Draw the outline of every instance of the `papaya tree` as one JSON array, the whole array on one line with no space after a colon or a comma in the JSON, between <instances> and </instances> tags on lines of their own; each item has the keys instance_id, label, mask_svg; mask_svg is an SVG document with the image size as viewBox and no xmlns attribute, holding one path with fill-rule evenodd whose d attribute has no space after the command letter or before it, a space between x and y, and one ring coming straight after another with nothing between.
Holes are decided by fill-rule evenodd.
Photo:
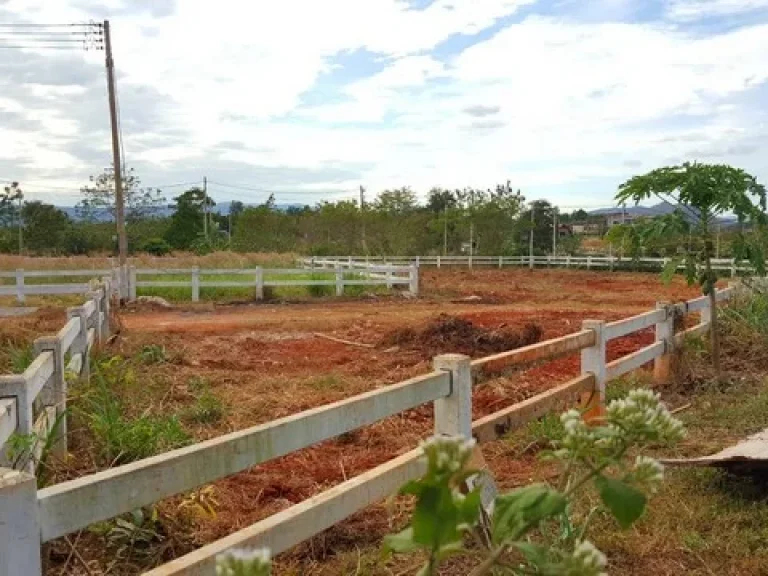
<instances>
[{"instance_id":1,"label":"papaya tree","mask_svg":"<svg viewBox=\"0 0 768 576\"><path fill-rule=\"evenodd\" d=\"M675 214L659 219L649 232L659 238L687 232L691 241L678 245L678 252L665 267L663 277L669 281L682 263L688 284L698 284L710 300L711 318L710 338L713 364L716 374L720 374L720 354L715 287L717 277L712 265L716 230L720 217L735 217L738 223L738 237L734 245L736 259L749 261L755 274L765 275L765 260L760 244L754 241L755 235L745 236L744 229L763 227L766 221L766 189L755 177L741 169L726 165L685 162L681 165L659 168L630 179L620 186L615 198L618 203L638 202L651 198L657 198L676 206Z\"/></svg>"}]
</instances>

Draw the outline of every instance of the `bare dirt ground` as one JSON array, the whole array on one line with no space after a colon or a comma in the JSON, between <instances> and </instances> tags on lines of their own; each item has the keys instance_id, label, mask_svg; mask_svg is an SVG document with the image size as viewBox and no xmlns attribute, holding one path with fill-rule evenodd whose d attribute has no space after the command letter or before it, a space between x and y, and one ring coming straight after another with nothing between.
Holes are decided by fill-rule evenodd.
<instances>
[{"instance_id":1,"label":"bare dirt ground","mask_svg":"<svg viewBox=\"0 0 768 576\"><path fill-rule=\"evenodd\" d=\"M400 296L351 300L329 300L291 304L207 305L182 307L171 310L129 309L121 317L122 333L111 351L132 358L148 343L165 347L168 363L135 367L141 388L129 401L136 412L181 412L192 402L192 382L203 377L227 409L223 419L213 424L184 424L198 440L271 420L392 383L430 370L432 350L409 346L390 346L392 333L403 328L421 329L441 314L450 314L492 331L522 331L530 324L541 326L543 340L579 330L583 319L615 320L652 309L658 300L676 301L698 295L678 279L670 286L664 286L657 275L553 270L484 270L472 272L461 270L421 270L422 297L413 300ZM84 562L72 562L68 546L55 543L48 574L85 574L82 564L87 562L90 573L132 574L152 563L163 562L255 522L415 447L431 431L431 406L426 406L215 483L215 515L194 515L180 509L181 497L159 505L165 536L163 550L151 559L131 558L108 568L104 558L104 542L94 535L84 535L78 550ZM276 574L390 574L391 562L359 571L359 550L377 546L383 535L403 525L408 503L398 501L390 506L376 505L279 558ZM573 356L485 381L476 388L473 401L474 416L479 418L558 384L579 373L579 357ZM515 456L507 442L494 442L482 448L500 486L512 487L530 479L530 462ZM653 341L651 330L609 343L609 361ZM73 450L82 452L70 475L92 472L86 453L87 443L74 439ZM359 347L315 336L317 332L373 347ZM407 566L398 565L394 572L408 574Z\"/></svg>"}]
</instances>

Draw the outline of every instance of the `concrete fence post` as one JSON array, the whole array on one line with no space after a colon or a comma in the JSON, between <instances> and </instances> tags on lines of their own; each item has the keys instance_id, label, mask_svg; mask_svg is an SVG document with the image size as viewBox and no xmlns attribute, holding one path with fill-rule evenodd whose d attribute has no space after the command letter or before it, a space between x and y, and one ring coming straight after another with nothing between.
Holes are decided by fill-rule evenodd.
<instances>
[{"instance_id":1,"label":"concrete fence post","mask_svg":"<svg viewBox=\"0 0 768 576\"><path fill-rule=\"evenodd\" d=\"M704 324L705 323L711 323L713 310L711 309L709 299L707 298L705 307L701 309L700 314L700 323Z\"/></svg>"},{"instance_id":2,"label":"concrete fence post","mask_svg":"<svg viewBox=\"0 0 768 576\"><path fill-rule=\"evenodd\" d=\"M262 267L258 266L255 270L256 293L255 296L257 300L264 300L264 276ZM314 258L313 260L313 267L314 265Z\"/></svg>"},{"instance_id":3,"label":"concrete fence post","mask_svg":"<svg viewBox=\"0 0 768 576\"><path fill-rule=\"evenodd\" d=\"M730 265L730 271L731 277L735 277L736 275L736 259L732 257Z\"/></svg>"},{"instance_id":4,"label":"concrete fence post","mask_svg":"<svg viewBox=\"0 0 768 576\"><path fill-rule=\"evenodd\" d=\"M0 531L0 576L38 576L42 575L41 552L41 531L38 518L37 485L35 476L27 473L0 467Z\"/></svg>"},{"instance_id":5,"label":"concrete fence post","mask_svg":"<svg viewBox=\"0 0 768 576\"><path fill-rule=\"evenodd\" d=\"M17 303L25 303L24 271L23 269L16 269L16 287Z\"/></svg>"},{"instance_id":6,"label":"concrete fence post","mask_svg":"<svg viewBox=\"0 0 768 576\"><path fill-rule=\"evenodd\" d=\"M419 292L419 269L418 265L411 265L409 269L409 290L412 295L417 296Z\"/></svg>"},{"instance_id":7,"label":"concrete fence post","mask_svg":"<svg viewBox=\"0 0 768 576\"><path fill-rule=\"evenodd\" d=\"M103 285L102 290L103 294L102 309L103 314L102 319L102 336L107 339L110 335L110 319L111 311L112 289L112 283L110 279L105 277L103 280Z\"/></svg>"},{"instance_id":8,"label":"concrete fence post","mask_svg":"<svg viewBox=\"0 0 768 576\"><path fill-rule=\"evenodd\" d=\"M592 259L591 256L588 256L587 259L587 270L590 270L591 268Z\"/></svg>"},{"instance_id":9,"label":"concrete fence post","mask_svg":"<svg viewBox=\"0 0 768 576\"><path fill-rule=\"evenodd\" d=\"M451 378L451 395L434 401L434 412L435 434L439 435L462 436L468 439L472 437L472 381L470 360L468 356L457 354L447 354L438 356L433 359L433 370L450 372Z\"/></svg>"},{"instance_id":10,"label":"concrete fence post","mask_svg":"<svg viewBox=\"0 0 768 576\"><path fill-rule=\"evenodd\" d=\"M128 283L128 288L129 300L134 301L137 297L137 271L135 266L129 266Z\"/></svg>"},{"instance_id":11,"label":"concrete fence post","mask_svg":"<svg viewBox=\"0 0 768 576\"><path fill-rule=\"evenodd\" d=\"M101 295L100 291L93 291L86 294L86 298L92 300L94 304L93 320L92 325L95 331L95 340L100 346L103 342L101 315Z\"/></svg>"},{"instance_id":12,"label":"concrete fence post","mask_svg":"<svg viewBox=\"0 0 768 576\"><path fill-rule=\"evenodd\" d=\"M420 257L416 255L415 262L416 267L420 267Z\"/></svg>"},{"instance_id":13,"label":"concrete fence post","mask_svg":"<svg viewBox=\"0 0 768 576\"><path fill-rule=\"evenodd\" d=\"M79 332L72 345L71 350L72 355L82 353L82 366L80 376L85 379L88 379L90 375L90 367L89 352L87 342L88 336L88 328L86 312L83 306L67 308L67 315L68 319L75 318L79 318Z\"/></svg>"},{"instance_id":14,"label":"concrete fence post","mask_svg":"<svg viewBox=\"0 0 768 576\"><path fill-rule=\"evenodd\" d=\"M434 429L435 435L461 436L467 439L472 439L472 378L470 360L468 356L457 354L445 354L433 358L433 368L437 371L448 371L451 376L451 395L434 401ZM477 486L481 488L481 499L485 513L482 520L487 531L490 527L490 518L493 512L493 505L498 491L493 478L488 471L480 447L475 447L470 465L481 472L467 480L467 488L471 490Z\"/></svg>"},{"instance_id":15,"label":"concrete fence post","mask_svg":"<svg viewBox=\"0 0 768 576\"><path fill-rule=\"evenodd\" d=\"M436 262L436 266L439 270L441 267L441 258L438 254Z\"/></svg>"},{"instance_id":16,"label":"concrete fence post","mask_svg":"<svg viewBox=\"0 0 768 576\"><path fill-rule=\"evenodd\" d=\"M392 280L392 274L391 265L389 262L385 262L386 272L385 270L386 286L389 290L393 287Z\"/></svg>"},{"instance_id":17,"label":"concrete fence post","mask_svg":"<svg viewBox=\"0 0 768 576\"><path fill-rule=\"evenodd\" d=\"M596 337L593 346L581 350L581 374L593 373L595 380L595 389L590 393L582 394L582 407L586 409L585 420L594 419L603 415L605 406L606 390L606 353L605 322L601 320L583 320L582 325L582 330L591 330Z\"/></svg>"},{"instance_id":18,"label":"concrete fence post","mask_svg":"<svg viewBox=\"0 0 768 576\"><path fill-rule=\"evenodd\" d=\"M667 302L657 302L656 305L657 310L665 310L665 318L660 322L656 323L655 328L656 342L664 341L664 351L662 355L654 359L654 381L657 383L664 383L668 381L671 373L674 348L674 337L675 333L674 324L675 318L674 307Z\"/></svg>"},{"instance_id":19,"label":"concrete fence post","mask_svg":"<svg viewBox=\"0 0 768 576\"><path fill-rule=\"evenodd\" d=\"M28 435L32 433L34 425L34 416L33 407L34 399L29 396L27 381L23 375L0 375L0 398L14 398L16 403L17 421L16 432L20 435ZM2 445L0 445L0 466L6 466L10 467L11 463L8 459ZM30 461L27 466L27 471L34 472L33 467L33 463ZM2 559L0 556L0 569L2 566ZM0 516L0 525L2 525L2 516Z\"/></svg>"},{"instance_id":20,"label":"concrete fence post","mask_svg":"<svg viewBox=\"0 0 768 576\"><path fill-rule=\"evenodd\" d=\"M56 337L44 337L34 340L34 350L36 355L46 352L52 352L54 361L54 371L48 383L43 389L41 395L44 406L55 406L56 421L58 421L58 428L51 431L55 436L55 440L52 444L52 452L57 458L64 459L67 454L67 431L66 414L67 385L65 375L65 359L60 340Z\"/></svg>"},{"instance_id":21,"label":"concrete fence post","mask_svg":"<svg viewBox=\"0 0 768 576\"><path fill-rule=\"evenodd\" d=\"M335 270L336 294L336 296L343 296L344 292L344 283L343 270L341 264L337 262Z\"/></svg>"},{"instance_id":22,"label":"concrete fence post","mask_svg":"<svg viewBox=\"0 0 768 576\"><path fill-rule=\"evenodd\" d=\"M571 257L572 256L568 255L566 257L566 268L570 268L571 261Z\"/></svg>"},{"instance_id":23,"label":"concrete fence post","mask_svg":"<svg viewBox=\"0 0 768 576\"><path fill-rule=\"evenodd\" d=\"M198 302L200 298L200 271L199 267L194 267L192 270L191 282L192 294L192 302Z\"/></svg>"},{"instance_id":24,"label":"concrete fence post","mask_svg":"<svg viewBox=\"0 0 768 576\"><path fill-rule=\"evenodd\" d=\"M500 270L503 266L503 258L504 257L500 256L498 258L498 267Z\"/></svg>"}]
</instances>

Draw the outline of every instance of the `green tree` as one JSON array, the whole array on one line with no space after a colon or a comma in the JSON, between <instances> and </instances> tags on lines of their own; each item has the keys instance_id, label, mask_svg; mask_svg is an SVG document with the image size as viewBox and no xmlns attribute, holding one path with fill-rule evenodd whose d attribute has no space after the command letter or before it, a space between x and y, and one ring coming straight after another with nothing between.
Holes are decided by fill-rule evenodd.
<instances>
[{"instance_id":1,"label":"green tree","mask_svg":"<svg viewBox=\"0 0 768 576\"><path fill-rule=\"evenodd\" d=\"M186 191L175 199L175 211L171 218L171 223L165 235L166 240L174 249L190 249L193 245L204 232L204 213L203 209L207 202L208 198L203 190L197 187Z\"/></svg>"},{"instance_id":2,"label":"green tree","mask_svg":"<svg viewBox=\"0 0 768 576\"><path fill-rule=\"evenodd\" d=\"M686 278L690 284L699 283L704 294L709 296L711 311L711 342L713 365L716 372L720 374L720 353L715 292L716 274L712 269L711 260L714 254L714 241L717 219L726 214L735 214L740 224L762 228L766 221L766 189L754 177L743 170L726 165L714 165L687 162L681 165L660 168L643 175L633 177L620 186L615 200L621 204L631 201L636 203L654 196L678 207L676 213L666 218L655 219L648 235L658 237L689 232L693 242L679 246L680 257L673 259L665 270L665 278L670 279L682 261L685 265ZM740 232L736 242L737 255L748 260L758 275L765 275L765 259L760 244Z\"/></svg>"},{"instance_id":3,"label":"green tree","mask_svg":"<svg viewBox=\"0 0 768 576\"><path fill-rule=\"evenodd\" d=\"M99 215L108 214L114 221L116 212L114 186L114 171L111 167L97 176L90 176L89 184L81 188L82 200L77 204L78 215L82 218L90 221L99 220ZM163 206L165 199L159 189L141 187L140 179L131 167L124 175L122 181L126 221L129 223L152 216L156 213L157 209Z\"/></svg>"},{"instance_id":4,"label":"green tree","mask_svg":"<svg viewBox=\"0 0 768 576\"><path fill-rule=\"evenodd\" d=\"M529 203L528 208L521 212L515 226L515 254L529 254L530 232L533 228L533 240L534 254L539 255L550 253L552 248L552 238L554 222L554 208L547 200L537 200ZM533 224L531 220L531 211L533 211Z\"/></svg>"},{"instance_id":5,"label":"green tree","mask_svg":"<svg viewBox=\"0 0 768 576\"><path fill-rule=\"evenodd\" d=\"M37 201L24 203L22 211L22 217L24 224L24 239L26 250L30 252L39 254L48 253L60 253L65 251L65 243L71 227L71 222L66 214L54 206Z\"/></svg>"}]
</instances>

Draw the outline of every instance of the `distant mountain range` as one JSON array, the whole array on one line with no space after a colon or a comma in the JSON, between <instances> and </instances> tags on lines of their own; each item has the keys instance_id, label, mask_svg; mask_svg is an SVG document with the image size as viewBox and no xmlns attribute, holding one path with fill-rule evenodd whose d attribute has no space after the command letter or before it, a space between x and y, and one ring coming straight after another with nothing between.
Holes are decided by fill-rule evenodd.
<instances>
[{"instance_id":1,"label":"distant mountain range","mask_svg":"<svg viewBox=\"0 0 768 576\"><path fill-rule=\"evenodd\" d=\"M628 206L624 207L618 206L610 208L603 208L594 210L587 212L591 216L606 216L610 215L623 214L632 219L643 217L651 218L671 214L681 206L666 202L662 202L649 207L645 206ZM689 221L694 222L699 221L698 212L694 209L682 209L683 214ZM731 226L737 223L736 219L731 217L723 217L716 220L723 226Z\"/></svg>"},{"instance_id":2,"label":"distant mountain range","mask_svg":"<svg viewBox=\"0 0 768 576\"><path fill-rule=\"evenodd\" d=\"M157 218L164 218L172 216L175 211L175 205L164 205L153 210L153 216ZM83 220L79 213L77 208L72 206L57 206L57 208L66 214L71 219L75 221L79 221ZM97 222L108 222L113 220L111 214L106 210L94 211L94 220ZM212 209L212 212L224 216L229 214L231 203L217 203ZM294 208L302 208L304 204L277 204L276 208L283 211ZM258 207L258 204L245 204L246 208Z\"/></svg>"}]
</instances>

